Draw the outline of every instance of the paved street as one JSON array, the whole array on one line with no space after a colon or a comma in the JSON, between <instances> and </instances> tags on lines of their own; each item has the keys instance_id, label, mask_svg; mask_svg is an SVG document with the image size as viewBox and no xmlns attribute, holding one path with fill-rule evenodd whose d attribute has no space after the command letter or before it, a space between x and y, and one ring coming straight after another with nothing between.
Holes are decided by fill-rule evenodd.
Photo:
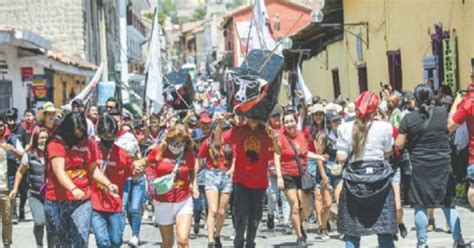
<instances>
[{"instance_id":1,"label":"paved street","mask_svg":"<svg viewBox=\"0 0 474 248\"><path fill-rule=\"evenodd\" d=\"M296 239L294 235L285 235L280 232L281 226L277 225L275 231L271 231L267 230L264 220L259 232L257 241L258 247L291 247L295 245ZM28 210L27 220L26 221L14 226L14 232L13 237L14 243L12 247L35 247L35 242L33 234L33 225L31 215ZM441 210L435 210L437 228L435 232L429 233L429 244L430 248L451 247L452 241L450 234L444 233L445 223L444 217ZM141 231L142 247L159 247L161 240L158 229L154 227L152 221L146 219ZM465 208L459 207L458 209L461 219L463 233L466 240L474 240L474 213ZM411 229L407 238L397 242L397 247L415 247L416 242L413 213L412 209L406 208L404 218L407 228ZM343 247L343 242L337 239L338 235L334 231L331 234L332 239L326 242L318 241L314 233L315 225L309 225L309 235L308 240L309 247ZM232 243L231 236L233 236L233 231L230 218L228 219L225 226L223 235L222 235L224 247L232 247ZM191 247L206 247L207 244L206 231L203 228L197 238L191 235ZM376 236L362 238L362 247L377 247ZM130 230L128 226L124 237L126 243L130 237ZM90 236L90 247L95 247L94 236Z\"/></svg>"}]
</instances>

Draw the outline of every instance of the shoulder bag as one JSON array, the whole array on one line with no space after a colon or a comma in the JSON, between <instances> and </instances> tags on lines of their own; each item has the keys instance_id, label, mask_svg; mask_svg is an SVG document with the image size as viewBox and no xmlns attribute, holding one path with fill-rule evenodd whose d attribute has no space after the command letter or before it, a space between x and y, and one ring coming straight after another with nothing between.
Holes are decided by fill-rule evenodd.
<instances>
[{"instance_id":1,"label":"shoulder bag","mask_svg":"<svg viewBox=\"0 0 474 248\"><path fill-rule=\"evenodd\" d=\"M161 176L154 180L153 183L155 191L156 194L161 195L168 193L171 189L172 189L175 177L181 161L183 157L183 152L178 155L178 156L176 160L176 163L171 173L167 174L168 175Z\"/></svg>"},{"instance_id":2,"label":"shoulder bag","mask_svg":"<svg viewBox=\"0 0 474 248\"><path fill-rule=\"evenodd\" d=\"M311 190L315 188L316 184L316 179L309 173L305 172L300 158L298 153L294 145L290 139L285 135L285 137L290 145L292 149L295 154L295 159L297 163L299 172L301 176L301 180L302 190Z\"/></svg>"}]
</instances>

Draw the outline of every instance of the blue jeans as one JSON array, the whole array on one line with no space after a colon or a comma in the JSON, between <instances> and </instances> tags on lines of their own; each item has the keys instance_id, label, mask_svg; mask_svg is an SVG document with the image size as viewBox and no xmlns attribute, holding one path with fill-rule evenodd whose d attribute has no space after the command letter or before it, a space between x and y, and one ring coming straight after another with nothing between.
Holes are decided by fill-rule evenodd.
<instances>
[{"instance_id":1,"label":"blue jeans","mask_svg":"<svg viewBox=\"0 0 474 248\"><path fill-rule=\"evenodd\" d=\"M89 233L90 229L92 209L90 200L80 201L50 201L46 200L45 203L44 208L46 220L46 225L48 234L51 238L48 242L48 247L88 247Z\"/></svg>"},{"instance_id":2,"label":"blue jeans","mask_svg":"<svg viewBox=\"0 0 474 248\"><path fill-rule=\"evenodd\" d=\"M37 246L43 246L43 241L45 225L46 223L45 218L44 203L44 199L41 197L34 194L31 194L29 198L28 199L34 223L34 230L33 230ZM47 241L51 239L50 235L47 235Z\"/></svg>"},{"instance_id":3,"label":"blue jeans","mask_svg":"<svg viewBox=\"0 0 474 248\"><path fill-rule=\"evenodd\" d=\"M394 245L393 238L392 234L378 234L378 241L379 247L384 248L392 248L396 247ZM361 237L350 236L346 236L345 244L345 248L359 248L360 246L360 241Z\"/></svg>"},{"instance_id":4,"label":"blue jeans","mask_svg":"<svg viewBox=\"0 0 474 248\"><path fill-rule=\"evenodd\" d=\"M145 177L141 177L136 179L129 179L126 183L124 188L123 203L123 208L126 213L128 220L132 230L132 236L139 236L141 226L142 218L142 207L146 190L146 181ZM123 226L125 226L125 221Z\"/></svg>"},{"instance_id":5,"label":"blue jeans","mask_svg":"<svg viewBox=\"0 0 474 248\"><path fill-rule=\"evenodd\" d=\"M94 210L92 213L92 226L96 239L96 243L99 248L113 248L120 247L122 244L123 228L125 220L122 212L116 213L99 212Z\"/></svg>"},{"instance_id":6,"label":"blue jeans","mask_svg":"<svg viewBox=\"0 0 474 248\"><path fill-rule=\"evenodd\" d=\"M428 223L427 208L415 206L415 221L417 240L417 245L425 245L427 242L427 229ZM454 208L442 208L448 224L449 223L454 241L462 241L461 228L460 221L457 210Z\"/></svg>"}]
</instances>

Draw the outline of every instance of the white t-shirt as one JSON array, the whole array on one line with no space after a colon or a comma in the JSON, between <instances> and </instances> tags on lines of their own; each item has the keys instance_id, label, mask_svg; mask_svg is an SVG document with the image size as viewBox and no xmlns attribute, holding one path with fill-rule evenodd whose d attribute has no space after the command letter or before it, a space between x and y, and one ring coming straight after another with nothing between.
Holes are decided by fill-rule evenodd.
<instances>
[{"instance_id":1,"label":"white t-shirt","mask_svg":"<svg viewBox=\"0 0 474 248\"><path fill-rule=\"evenodd\" d=\"M362 153L361 157L356 159L352 157L349 161L364 160L378 160L376 161L384 160L384 153L392 151L393 143L393 127L387 122L378 121L374 121L371 125L365 143ZM338 153L341 152L348 154L351 154L352 150L352 130L354 125L354 121L341 124L338 128L338 137L337 141L336 146Z\"/></svg>"}]
</instances>

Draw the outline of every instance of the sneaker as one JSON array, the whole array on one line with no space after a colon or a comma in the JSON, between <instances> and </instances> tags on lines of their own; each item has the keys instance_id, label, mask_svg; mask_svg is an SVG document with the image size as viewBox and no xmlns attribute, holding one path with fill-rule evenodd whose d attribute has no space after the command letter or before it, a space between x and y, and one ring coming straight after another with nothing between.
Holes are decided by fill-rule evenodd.
<instances>
[{"instance_id":1,"label":"sneaker","mask_svg":"<svg viewBox=\"0 0 474 248\"><path fill-rule=\"evenodd\" d=\"M268 216L267 223L267 227L269 230L273 230L274 228L274 216L269 214Z\"/></svg>"},{"instance_id":2,"label":"sneaker","mask_svg":"<svg viewBox=\"0 0 474 248\"><path fill-rule=\"evenodd\" d=\"M207 247L210 248L215 248L215 243L213 242L209 242Z\"/></svg>"},{"instance_id":3,"label":"sneaker","mask_svg":"<svg viewBox=\"0 0 474 248\"><path fill-rule=\"evenodd\" d=\"M417 248L428 248L428 245L417 245Z\"/></svg>"},{"instance_id":4,"label":"sneaker","mask_svg":"<svg viewBox=\"0 0 474 248\"><path fill-rule=\"evenodd\" d=\"M301 237L297 239L296 246L299 247L307 247L306 240L304 237Z\"/></svg>"},{"instance_id":5,"label":"sneaker","mask_svg":"<svg viewBox=\"0 0 474 248\"><path fill-rule=\"evenodd\" d=\"M129 242L129 246L134 247L138 247L140 242L138 237L136 236L132 236Z\"/></svg>"},{"instance_id":6,"label":"sneaker","mask_svg":"<svg viewBox=\"0 0 474 248\"><path fill-rule=\"evenodd\" d=\"M13 217L13 220L12 221L14 225L16 225L20 222L19 221L18 217Z\"/></svg>"},{"instance_id":7,"label":"sneaker","mask_svg":"<svg viewBox=\"0 0 474 248\"><path fill-rule=\"evenodd\" d=\"M328 230L322 230L321 233L321 240L326 241L330 239L330 237L328 233Z\"/></svg>"},{"instance_id":8,"label":"sneaker","mask_svg":"<svg viewBox=\"0 0 474 248\"><path fill-rule=\"evenodd\" d=\"M282 233L286 235L294 234L293 233L293 228L292 230L291 226L287 225L284 225L283 229L282 227Z\"/></svg>"},{"instance_id":9,"label":"sneaker","mask_svg":"<svg viewBox=\"0 0 474 248\"><path fill-rule=\"evenodd\" d=\"M462 241L458 241L454 242L453 247L454 248L466 248L471 247L471 242L466 243L464 240L460 240Z\"/></svg>"},{"instance_id":10,"label":"sneaker","mask_svg":"<svg viewBox=\"0 0 474 248\"><path fill-rule=\"evenodd\" d=\"M200 224L198 223L194 223L193 230L195 235L198 235L199 233L200 228Z\"/></svg>"},{"instance_id":11,"label":"sneaker","mask_svg":"<svg viewBox=\"0 0 474 248\"><path fill-rule=\"evenodd\" d=\"M434 219L430 219L429 222L427 229L428 232L433 232L431 231L435 230L436 226L435 225L435 221Z\"/></svg>"},{"instance_id":12,"label":"sneaker","mask_svg":"<svg viewBox=\"0 0 474 248\"><path fill-rule=\"evenodd\" d=\"M215 239L215 248L221 248L223 247L221 241L220 236L216 236Z\"/></svg>"},{"instance_id":13,"label":"sneaker","mask_svg":"<svg viewBox=\"0 0 474 248\"><path fill-rule=\"evenodd\" d=\"M402 223L398 225L398 227L400 234L402 238L406 238L406 237L408 234L408 232L404 224Z\"/></svg>"}]
</instances>

